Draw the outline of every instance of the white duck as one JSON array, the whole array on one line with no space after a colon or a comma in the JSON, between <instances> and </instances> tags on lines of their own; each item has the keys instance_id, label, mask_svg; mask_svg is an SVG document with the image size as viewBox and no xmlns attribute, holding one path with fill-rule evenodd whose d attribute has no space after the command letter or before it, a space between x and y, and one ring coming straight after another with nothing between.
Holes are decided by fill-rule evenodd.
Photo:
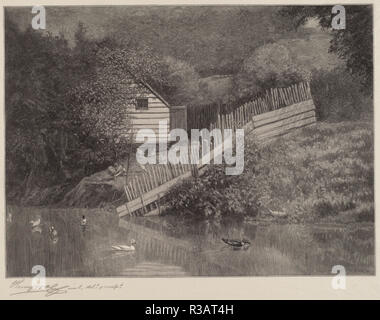
<instances>
[{"instance_id":1,"label":"white duck","mask_svg":"<svg viewBox=\"0 0 380 320\"><path fill-rule=\"evenodd\" d=\"M112 249L118 251L135 251L135 248L136 242L133 238L130 243L132 244L128 246L129 245L116 245L112 246Z\"/></svg>"},{"instance_id":2,"label":"white duck","mask_svg":"<svg viewBox=\"0 0 380 320\"><path fill-rule=\"evenodd\" d=\"M38 227L39 226L41 222L41 218L39 216L35 219L37 220L31 220L29 223L31 224L32 228Z\"/></svg>"},{"instance_id":3,"label":"white duck","mask_svg":"<svg viewBox=\"0 0 380 320\"><path fill-rule=\"evenodd\" d=\"M36 220L32 220L29 222L31 225L32 233L37 232L42 233L41 222L41 217L37 216Z\"/></svg>"},{"instance_id":4,"label":"white duck","mask_svg":"<svg viewBox=\"0 0 380 320\"><path fill-rule=\"evenodd\" d=\"M268 209L272 216L283 217L287 216L287 213L282 211L275 211L268 208Z\"/></svg>"}]
</instances>

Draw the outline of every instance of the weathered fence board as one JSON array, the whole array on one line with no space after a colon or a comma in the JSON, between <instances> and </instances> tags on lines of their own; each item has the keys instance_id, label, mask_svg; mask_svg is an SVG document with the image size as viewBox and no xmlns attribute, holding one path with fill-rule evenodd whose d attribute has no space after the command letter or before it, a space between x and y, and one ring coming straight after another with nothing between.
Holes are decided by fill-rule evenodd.
<instances>
[{"instance_id":1,"label":"weathered fence board","mask_svg":"<svg viewBox=\"0 0 380 320\"><path fill-rule=\"evenodd\" d=\"M171 107L170 116L170 130L180 128L186 130L187 130L187 110L185 106L173 106Z\"/></svg>"},{"instance_id":2,"label":"weathered fence board","mask_svg":"<svg viewBox=\"0 0 380 320\"><path fill-rule=\"evenodd\" d=\"M308 100L312 99L309 83L298 83L300 84L295 84L288 88L279 88L267 90L265 93L253 100L244 102L242 101L237 101L233 103L226 103L222 104L218 103L203 105L190 105L188 108L188 122L187 126L188 130L193 129L198 129L216 127L220 123L219 118L224 116L228 127L234 129L243 125L251 121L252 117L261 114L272 112L276 110Z\"/></svg>"},{"instance_id":3,"label":"weathered fence board","mask_svg":"<svg viewBox=\"0 0 380 320\"><path fill-rule=\"evenodd\" d=\"M184 179L191 177L193 173L191 165L181 165L183 164L173 165L168 164L169 167L173 170L165 170L166 172L171 174L167 179L168 181L160 185L155 185L152 181L156 179L154 174L155 170L154 167L150 167L152 171L149 176L142 175L142 179L143 183L141 183L139 179L136 179L136 183L139 189L138 196L132 198L134 199L117 208L117 212L120 218L128 214L130 215L136 211L141 209L145 210L146 206L156 203L157 207L145 215L152 215L160 213L164 208L160 208L160 200L175 184ZM201 160L195 166L197 169L206 166L210 161L223 152L223 144L219 144L208 153L202 157L200 157ZM135 189L125 186L126 195L129 197L130 193L130 189ZM191 148L190 152L193 160L195 150Z\"/></svg>"},{"instance_id":4,"label":"weathered fence board","mask_svg":"<svg viewBox=\"0 0 380 320\"><path fill-rule=\"evenodd\" d=\"M261 140L281 135L286 133L291 130L315 123L316 121L315 107L312 99L296 104L252 117L252 126L253 130L251 132L255 135L258 140Z\"/></svg>"},{"instance_id":5,"label":"weathered fence board","mask_svg":"<svg viewBox=\"0 0 380 320\"><path fill-rule=\"evenodd\" d=\"M303 112L309 111L311 110L315 110L315 108L314 104L312 100L308 100L296 104L279 109L262 114L251 117L257 127L258 126L262 125L272 121L272 119L277 117L278 118L285 117Z\"/></svg>"},{"instance_id":6,"label":"weathered fence board","mask_svg":"<svg viewBox=\"0 0 380 320\"><path fill-rule=\"evenodd\" d=\"M312 118L309 118L297 121L281 127L275 130L270 131L260 135L257 135L257 139L266 139L285 134L293 130L294 129L304 127L308 125L311 125L316 123L316 118L314 117L310 117Z\"/></svg>"},{"instance_id":7,"label":"weathered fence board","mask_svg":"<svg viewBox=\"0 0 380 320\"><path fill-rule=\"evenodd\" d=\"M269 131L273 131L285 125L287 125L304 119L314 117L315 119L315 112L316 111L312 110L310 111L304 112L284 118L280 118L280 120L276 120L279 118L273 118L272 117L273 121L259 127L254 129L251 133L257 134L261 134L265 133Z\"/></svg>"},{"instance_id":8,"label":"weathered fence board","mask_svg":"<svg viewBox=\"0 0 380 320\"><path fill-rule=\"evenodd\" d=\"M173 178L173 179L150 191L131 201L124 205L117 208L117 212L119 213L119 217L129 214L149 204L160 200L159 195L165 193L174 185L181 180L187 178L191 176L191 172L187 172L180 176Z\"/></svg>"}]
</instances>

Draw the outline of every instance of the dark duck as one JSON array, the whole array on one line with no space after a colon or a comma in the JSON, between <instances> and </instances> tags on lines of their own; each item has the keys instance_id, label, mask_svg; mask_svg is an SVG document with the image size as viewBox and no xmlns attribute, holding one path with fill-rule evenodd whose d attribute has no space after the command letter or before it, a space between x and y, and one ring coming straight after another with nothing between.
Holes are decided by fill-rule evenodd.
<instances>
[{"instance_id":1,"label":"dark duck","mask_svg":"<svg viewBox=\"0 0 380 320\"><path fill-rule=\"evenodd\" d=\"M235 249L248 249L251 243L247 240L246 239L238 240L222 238L222 241L228 245L234 248Z\"/></svg>"}]
</instances>

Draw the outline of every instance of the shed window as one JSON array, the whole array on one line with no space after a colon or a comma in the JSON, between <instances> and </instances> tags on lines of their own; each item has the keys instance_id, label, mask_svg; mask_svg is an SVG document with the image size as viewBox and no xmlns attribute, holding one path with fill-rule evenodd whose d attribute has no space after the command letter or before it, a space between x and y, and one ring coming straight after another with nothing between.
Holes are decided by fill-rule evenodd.
<instances>
[{"instance_id":1,"label":"shed window","mask_svg":"<svg viewBox=\"0 0 380 320\"><path fill-rule=\"evenodd\" d=\"M140 98L136 99L136 109L141 110L148 109L148 98Z\"/></svg>"}]
</instances>

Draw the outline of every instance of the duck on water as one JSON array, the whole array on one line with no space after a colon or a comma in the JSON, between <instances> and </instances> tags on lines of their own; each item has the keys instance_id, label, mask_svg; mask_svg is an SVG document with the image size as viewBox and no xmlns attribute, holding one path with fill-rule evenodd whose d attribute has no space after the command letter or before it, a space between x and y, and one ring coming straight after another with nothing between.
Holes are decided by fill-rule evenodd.
<instances>
[{"instance_id":1,"label":"duck on water","mask_svg":"<svg viewBox=\"0 0 380 320\"><path fill-rule=\"evenodd\" d=\"M112 246L112 249L118 251L135 251L136 247L135 249L136 241L133 239L132 239L129 246L127 245L116 245Z\"/></svg>"},{"instance_id":2,"label":"duck on water","mask_svg":"<svg viewBox=\"0 0 380 320\"><path fill-rule=\"evenodd\" d=\"M222 241L228 245L234 248L235 249L245 249L245 250L249 248L250 244L251 244L249 240L245 239L240 240L230 239L222 238Z\"/></svg>"}]
</instances>

